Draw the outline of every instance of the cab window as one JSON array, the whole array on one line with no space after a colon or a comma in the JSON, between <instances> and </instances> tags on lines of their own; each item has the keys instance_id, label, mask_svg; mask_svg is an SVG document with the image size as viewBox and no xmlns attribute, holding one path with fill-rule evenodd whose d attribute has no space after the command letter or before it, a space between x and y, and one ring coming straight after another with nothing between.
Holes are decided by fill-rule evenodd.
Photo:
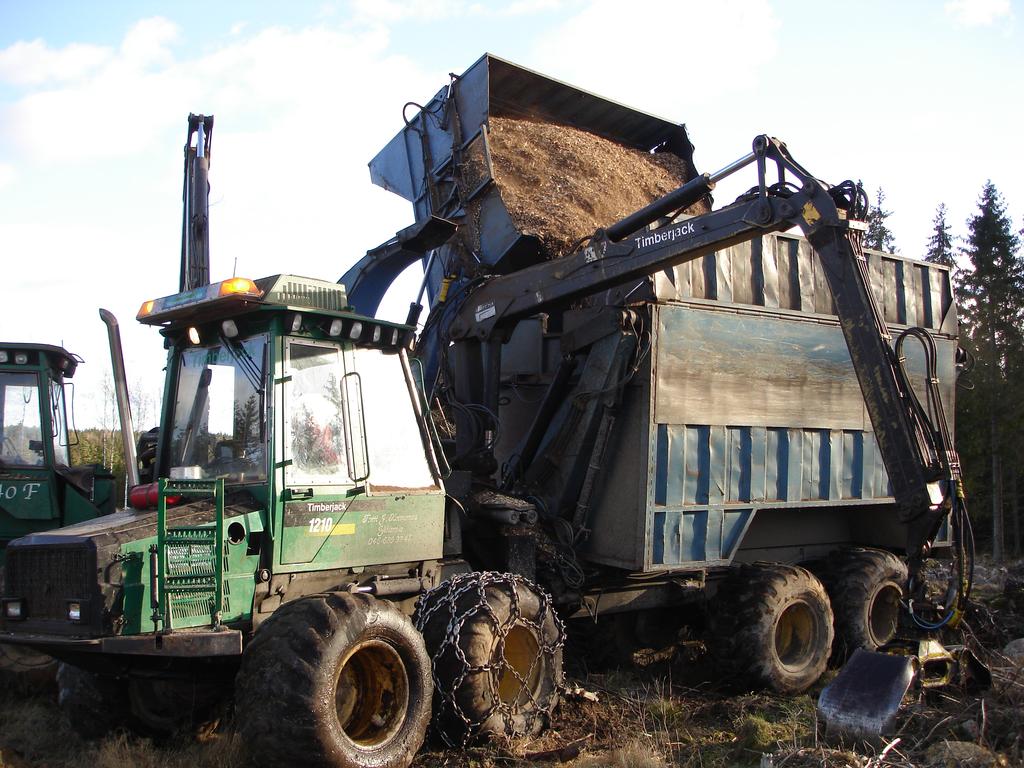
<instances>
[{"instance_id":1,"label":"cab window","mask_svg":"<svg viewBox=\"0 0 1024 768\"><path fill-rule=\"evenodd\" d=\"M349 448L347 444L342 388L345 372L340 350L335 346L288 339L286 343L286 363L288 379L285 390L285 427L286 455L290 462L286 471L288 484L332 485L337 484L352 485L354 481L350 474Z\"/></svg>"},{"instance_id":2,"label":"cab window","mask_svg":"<svg viewBox=\"0 0 1024 768\"><path fill-rule=\"evenodd\" d=\"M263 385L267 340L265 336L257 336L243 341L184 349L179 360L170 450L171 459L170 476L175 479L210 479L223 477L230 482L261 482L266 480L266 460L263 398Z\"/></svg>"},{"instance_id":3,"label":"cab window","mask_svg":"<svg viewBox=\"0 0 1024 768\"><path fill-rule=\"evenodd\" d=\"M0 372L0 435L2 439L0 450L0 465L27 467L43 466L45 461L37 378L35 373Z\"/></svg>"}]
</instances>

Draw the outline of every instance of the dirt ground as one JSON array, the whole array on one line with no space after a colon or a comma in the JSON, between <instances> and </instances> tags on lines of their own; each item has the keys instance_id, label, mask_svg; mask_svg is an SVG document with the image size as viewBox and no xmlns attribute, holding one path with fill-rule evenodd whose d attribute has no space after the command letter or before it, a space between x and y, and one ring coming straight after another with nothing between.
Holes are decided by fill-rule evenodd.
<instances>
[{"instance_id":1,"label":"dirt ground","mask_svg":"<svg viewBox=\"0 0 1024 768\"><path fill-rule=\"evenodd\" d=\"M1011 640L1024 636L1024 561L1000 570L984 563L979 565L975 598L962 637L993 668L993 688L972 696L953 688L909 695L900 715L896 732L878 744L837 744L825 737L814 713L817 694L834 672L805 694L791 698L751 692L729 694L715 685L700 646L691 644L672 661L660 661L648 667L592 673L571 664L569 685L577 690L565 698L550 729L538 739L521 743L489 744L458 752L428 747L416 758L415 768L521 768L562 765L572 768L655 768L715 766L886 768L1024 765L1024 665L1013 663L999 652ZM186 734L163 746L123 734L93 744L80 741L61 717L52 691L28 696L6 689L0 692L0 768L29 766L111 768L137 765L143 768L240 768L250 763L245 749L227 722L201 742Z\"/></svg>"}]
</instances>

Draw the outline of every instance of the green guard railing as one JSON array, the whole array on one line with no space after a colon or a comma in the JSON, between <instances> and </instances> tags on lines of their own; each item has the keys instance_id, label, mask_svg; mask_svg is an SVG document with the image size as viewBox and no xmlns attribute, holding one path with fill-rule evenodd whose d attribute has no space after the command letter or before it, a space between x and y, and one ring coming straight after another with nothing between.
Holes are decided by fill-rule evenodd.
<instances>
[{"instance_id":1,"label":"green guard railing","mask_svg":"<svg viewBox=\"0 0 1024 768\"><path fill-rule=\"evenodd\" d=\"M182 480L160 479L158 487L157 524L157 543L151 550L151 567L156 576L151 581L154 630L168 631L177 628L211 625L220 626L224 602L224 480ZM172 496L212 497L215 505L214 526L167 526L167 499Z\"/></svg>"}]
</instances>

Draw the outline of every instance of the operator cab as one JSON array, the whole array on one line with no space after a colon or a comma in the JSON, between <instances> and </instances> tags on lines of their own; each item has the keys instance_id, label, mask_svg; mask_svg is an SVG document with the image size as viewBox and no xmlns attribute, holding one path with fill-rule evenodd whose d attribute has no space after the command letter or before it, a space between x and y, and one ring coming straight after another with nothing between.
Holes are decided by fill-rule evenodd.
<instances>
[{"instance_id":1,"label":"operator cab","mask_svg":"<svg viewBox=\"0 0 1024 768\"><path fill-rule=\"evenodd\" d=\"M79 361L77 357L61 347L41 344L14 344L0 343L0 434L2 441L0 448L0 466L6 469L41 469L56 465L69 466L64 379L72 377Z\"/></svg>"},{"instance_id":2,"label":"operator cab","mask_svg":"<svg viewBox=\"0 0 1024 768\"><path fill-rule=\"evenodd\" d=\"M65 384L74 374L81 358L59 346L40 344L0 342L0 564L4 563L6 543L27 534L108 514L114 510L114 478L109 471L98 465L71 466Z\"/></svg>"},{"instance_id":3,"label":"operator cab","mask_svg":"<svg viewBox=\"0 0 1024 768\"><path fill-rule=\"evenodd\" d=\"M410 459L408 446L422 440L415 401L419 397L406 351L414 329L357 315L349 310L344 285L286 274L255 280L236 278L142 304L138 317L141 323L160 325L171 350L161 435L156 476L179 480L225 480L228 485L271 485L275 491L301 488L306 496L379 488L430 488L438 485L423 453Z\"/></svg>"}]
</instances>

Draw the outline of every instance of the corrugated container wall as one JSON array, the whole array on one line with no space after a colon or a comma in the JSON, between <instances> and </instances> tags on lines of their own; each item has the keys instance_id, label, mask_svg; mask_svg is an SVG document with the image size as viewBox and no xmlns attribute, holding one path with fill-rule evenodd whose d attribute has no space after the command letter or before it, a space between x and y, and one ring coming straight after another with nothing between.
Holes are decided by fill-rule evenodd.
<instances>
[{"instance_id":1,"label":"corrugated container wall","mask_svg":"<svg viewBox=\"0 0 1024 768\"><path fill-rule=\"evenodd\" d=\"M802 560L843 544L874 544L899 548L903 543L886 474L818 258L804 239L782 234L768 236L703 257L653 279L650 309L651 351L628 389L588 524L587 558L608 565L646 571L725 565L735 559ZM953 412L957 321L947 268L869 251L870 276L876 299L893 331L912 324L928 328L937 338L942 399L949 417ZM909 371L919 381L923 370L917 345L909 345Z\"/></svg>"}]
</instances>

